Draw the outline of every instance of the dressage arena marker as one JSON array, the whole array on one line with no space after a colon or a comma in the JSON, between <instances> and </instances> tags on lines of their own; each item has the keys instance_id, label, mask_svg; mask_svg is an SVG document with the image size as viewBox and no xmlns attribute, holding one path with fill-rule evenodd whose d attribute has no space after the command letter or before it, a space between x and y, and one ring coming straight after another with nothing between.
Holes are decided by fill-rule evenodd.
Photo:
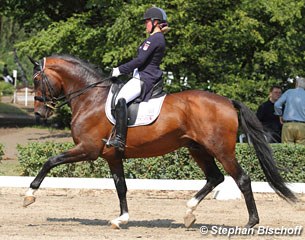
<instances>
[{"instance_id":1,"label":"dressage arena marker","mask_svg":"<svg viewBox=\"0 0 305 240\"><path fill-rule=\"evenodd\" d=\"M125 179L129 190L192 190L196 191L201 188L207 182L204 180L182 180L148 179ZM106 189L115 190L113 179L107 178L70 178L50 177L46 177L41 186L43 188L55 188L78 189L99 189L104 190ZM238 199L241 198L241 193L233 179L230 177L225 177L225 181L218 186L213 191L213 198L220 200ZM0 176L0 187L6 187L27 188L35 177L4 176ZM260 193L274 193L274 190L265 182L253 182L251 184L253 192ZM288 187L295 193L305 193L305 183L287 183Z\"/></svg>"}]
</instances>

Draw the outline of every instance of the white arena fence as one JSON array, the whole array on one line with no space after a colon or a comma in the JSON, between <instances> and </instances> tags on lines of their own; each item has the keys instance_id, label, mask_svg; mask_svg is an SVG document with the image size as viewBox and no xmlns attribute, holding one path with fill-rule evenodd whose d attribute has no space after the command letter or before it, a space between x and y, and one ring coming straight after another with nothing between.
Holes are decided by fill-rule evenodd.
<instances>
[{"instance_id":1,"label":"white arena fence","mask_svg":"<svg viewBox=\"0 0 305 240\"><path fill-rule=\"evenodd\" d=\"M203 180L175 180L153 179L126 179L126 183L129 190L184 190L197 191L201 189L207 181ZM53 188L76 189L97 189L101 190L108 189L115 189L113 179L103 178L70 178L50 177L46 177L41 185L41 188ZM241 198L241 193L233 179L230 177L225 177L225 181L218 186L213 191L213 198L220 200L237 199ZM0 176L0 188L28 188L35 177L4 176ZM274 190L265 182L252 182L252 189L254 193L274 193ZM305 192L305 183L287 183L288 187L294 192L304 194Z\"/></svg>"}]
</instances>

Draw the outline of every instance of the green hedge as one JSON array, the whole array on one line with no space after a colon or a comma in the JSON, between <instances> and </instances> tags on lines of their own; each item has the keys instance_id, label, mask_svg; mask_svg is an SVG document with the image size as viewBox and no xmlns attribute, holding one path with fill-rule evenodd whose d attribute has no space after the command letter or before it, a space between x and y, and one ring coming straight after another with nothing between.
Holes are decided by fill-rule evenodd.
<instances>
[{"instance_id":1,"label":"green hedge","mask_svg":"<svg viewBox=\"0 0 305 240\"><path fill-rule=\"evenodd\" d=\"M142 159L128 159L124 161L125 176L128 178L173 179L203 179L204 175L195 162L189 156L187 149L182 148L170 154L158 157ZM26 146L22 146L18 145L19 159L23 175L30 176L36 176L44 163L49 157L54 156L72 147L72 143L58 143L48 142L46 143L31 143ZM272 148L279 167L282 168L281 173L284 178L287 182L305 182L305 146L299 145L272 144ZM61 165L56 167L50 172L48 176L67 177L111 177L107 162L100 158L92 162L85 162ZM237 144L236 151L237 158L242 166L250 176L253 181L266 181L255 154L253 148L246 144Z\"/></svg>"},{"instance_id":2,"label":"green hedge","mask_svg":"<svg viewBox=\"0 0 305 240\"><path fill-rule=\"evenodd\" d=\"M9 83L4 82L0 81L0 95L12 95L14 92L14 86Z\"/></svg>"}]
</instances>

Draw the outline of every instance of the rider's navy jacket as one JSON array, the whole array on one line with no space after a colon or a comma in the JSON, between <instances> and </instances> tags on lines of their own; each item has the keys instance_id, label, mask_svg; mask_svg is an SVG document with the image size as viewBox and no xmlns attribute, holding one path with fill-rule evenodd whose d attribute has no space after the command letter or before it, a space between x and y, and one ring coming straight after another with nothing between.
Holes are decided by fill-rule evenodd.
<instances>
[{"instance_id":1,"label":"rider's navy jacket","mask_svg":"<svg viewBox=\"0 0 305 240\"><path fill-rule=\"evenodd\" d=\"M160 65L165 51L165 40L164 36L161 32L157 32L151 35L142 43L138 49L138 53L137 57L130 61L125 64L120 65L119 68L120 73L124 74L128 74L134 71L134 69L138 68L140 78L144 83L144 90L146 94L151 90L154 84L161 80L162 74L163 73L160 69Z\"/></svg>"}]
</instances>

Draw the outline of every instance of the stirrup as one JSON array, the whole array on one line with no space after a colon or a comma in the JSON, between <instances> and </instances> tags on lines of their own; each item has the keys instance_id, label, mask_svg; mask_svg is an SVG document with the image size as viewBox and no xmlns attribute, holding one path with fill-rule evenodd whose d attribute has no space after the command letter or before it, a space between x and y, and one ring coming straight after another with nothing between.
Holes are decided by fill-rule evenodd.
<instances>
[{"instance_id":1,"label":"stirrup","mask_svg":"<svg viewBox=\"0 0 305 240\"><path fill-rule=\"evenodd\" d=\"M122 152L124 152L125 148L125 141L124 141L120 138L119 137L115 137L115 138L110 140L106 142L106 147L113 147L119 151Z\"/></svg>"}]
</instances>

